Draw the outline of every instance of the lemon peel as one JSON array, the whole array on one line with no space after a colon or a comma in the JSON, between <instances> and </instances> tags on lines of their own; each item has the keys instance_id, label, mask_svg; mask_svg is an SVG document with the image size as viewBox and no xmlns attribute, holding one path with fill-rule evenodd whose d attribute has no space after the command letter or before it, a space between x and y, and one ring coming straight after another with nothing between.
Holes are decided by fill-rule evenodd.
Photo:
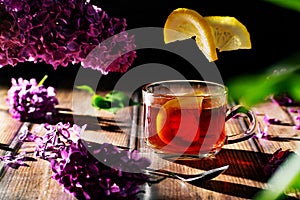
<instances>
[{"instance_id":1,"label":"lemon peel","mask_svg":"<svg viewBox=\"0 0 300 200\"><path fill-rule=\"evenodd\" d=\"M217 48L220 52L225 51L229 51L241 49L252 49L250 35L246 27L239 21L235 17L225 16L208 16L204 17L194 10L186 8L178 8L171 12L166 21L164 27L164 40L166 44L172 42L189 39L195 36L196 43L199 48L210 62L214 61L218 59L216 50Z\"/></svg>"}]
</instances>

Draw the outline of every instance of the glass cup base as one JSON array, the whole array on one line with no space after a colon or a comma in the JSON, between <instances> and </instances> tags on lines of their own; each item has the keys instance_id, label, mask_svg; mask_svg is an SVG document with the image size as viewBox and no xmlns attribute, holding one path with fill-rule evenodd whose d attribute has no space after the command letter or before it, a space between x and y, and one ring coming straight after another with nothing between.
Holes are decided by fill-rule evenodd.
<instances>
[{"instance_id":1,"label":"glass cup base","mask_svg":"<svg viewBox=\"0 0 300 200\"><path fill-rule=\"evenodd\" d=\"M148 149L147 151L155 154L161 158L163 159L172 160L193 160L197 159L197 160L201 159L210 158L215 158L215 155L219 153L219 152L222 148L224 144L219 144L218 147L215 147L213 148L209 151L201 152L197 154L180 153L170 152L159 149L157 149L148 144L145 144L145 148Z\"/></svg>"}]
</instances>

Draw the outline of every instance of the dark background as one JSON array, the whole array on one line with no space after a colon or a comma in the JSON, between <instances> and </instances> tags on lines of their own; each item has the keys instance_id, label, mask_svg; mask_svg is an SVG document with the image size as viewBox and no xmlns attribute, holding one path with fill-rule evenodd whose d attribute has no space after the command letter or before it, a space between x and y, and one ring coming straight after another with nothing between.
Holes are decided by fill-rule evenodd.
<instances>
[{"instance_id":1,"label":"dark background","mask_svg":"<svg viewBox=\"0 0 300 200\"><path fill-rule=\"evenodd\" d=\"M128 1L106 0L92 0L91 2L106 11L110 17L126 18L127 22L127 29L131 29L141 27L163 27L168 15L175 9L180 7L191 8L197 11L204 16L231 16L235 17L247 27L251 37L252 49L248 50L240 50L218 53L218 60L215 62L222 75L225 82L237 76L247 74L258 74L300 49L300 31L297 27L300 16L298 12L283 8L261 0L246 0L242 1L230 0L225 1L217 0L162 0L140 1L134 0ZM53 70L52 66L46 65L42 63L37 64L29 63L21 63L14 67L6 66L0 69L0 84L9 86L12 77L36 78L40 79L46 74L50 75L47 83L57 87L65 87L69 88L73 87L74 79L80 66L78 65L70 65L65 68L60 66L57 70ZM164 63L178 69L184 62L179 58L154 50L139 50L137 53L138 57L134 62L132 68L139 65L152 62ZM112 73L103 77L112 83L123 75L116 73ZM180 67L185 71L187 78L193 78L194 71Z\"/></svg>"}]
</instances>

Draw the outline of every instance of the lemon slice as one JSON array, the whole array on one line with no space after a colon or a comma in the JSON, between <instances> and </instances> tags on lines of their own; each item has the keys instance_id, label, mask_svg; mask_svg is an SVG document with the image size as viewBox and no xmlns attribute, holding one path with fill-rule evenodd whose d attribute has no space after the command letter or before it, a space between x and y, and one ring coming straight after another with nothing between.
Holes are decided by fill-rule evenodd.
<instances>
[{"instance_id":1,"label":"lemon slice","mask_svg":"<svg viewBox=\"0 0 300 200\"><path fill-rule=\"evenodd\" d=\"M168 101L161 107L156 118L156 127L157 133L159 137L163 142L167 144L171 143L182 143L182 142L190 144L199 138L200 133L198 129L201 114L202 110L202 105L203 97L196 97L190 96L192 97L178 97Z\"/></svg>"},{"instance_id":2,"label":"lemon slice","mask_svg":"<svg viewBox=\"0 0 300 200\"><path fill-rule=\"evenodd\" d=\"M210 26L204 18L197 12L193 10L185 8L178 8L171 13L168 17L165 23L164 28L164 39L165 43L173 42L179 40L183 40L188 39L196 35L196 43L200 49L209 61L214 61L218 59L217 56L216 48L214 40L212 31Z\"/></svg>"},{"instance_id":3,"label":"lemon slice","mask_svg":"<svg viewBox=\"0 0 300 200\"><path fill-rule=\"evenodd\" d=\"M248 31L245 26L234 17L224 16L215 16L203 17L197 12L191 9L183 8L178 8L171 13L168 17L165 23L164 28L164 39L165 43L173 42L179 40L183 40L188 39L195 36L196 43L200 49L206 57L210 62L214 61L218 59L216 49L217 47L221 53L221 51L230 51L240 49L251 49L251 44L250 35Z\"/></svg>"},{"instance_id":4,"label":"lemon slice","mask_svg":"<svg viewBox=\"0 0 300 200\"><path fill-rule=\"evenodd\" d=\"M228 51L240 49L251 49L251 44L250 35L246 27L234 17L224 16L210 16L208 17L204 17L205 19L209 24L212 28L215 42L216 46L219 50L220 51Z\"/></svg>"}]
</instances>

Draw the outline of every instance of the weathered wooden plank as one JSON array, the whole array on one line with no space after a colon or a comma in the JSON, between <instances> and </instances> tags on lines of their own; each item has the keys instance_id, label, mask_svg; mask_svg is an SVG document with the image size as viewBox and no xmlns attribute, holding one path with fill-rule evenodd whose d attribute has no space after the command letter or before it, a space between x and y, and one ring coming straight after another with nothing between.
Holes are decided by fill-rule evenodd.
<instances>
[{"instance_id":1,"label":"weathered wooden plank","mask_svg":"<svg viewBox=\"0 0 300 200\"><path fill-rule=\"evenodd\" d=\"M122 110L116 114L112 114L105 111L98 111L90 106L90 101L82 101L86 99L82 92L81 96L83 100L79 100L84 103L74 112L72 105L72 92L63 90L63 91L58 90L57 97L60 103L58 107L59 111L58 115L53 118L53 123L56 123L60 121L74 123L78 122L78 125L88 124L87 129L83 135L83 139L99 143L108 142L123 147L127 147L130 134L132 119L132 108ZM0 182L0 199L76 199L70 195L63 192L63 187L59 185L56 181L51 178L52 173L49 162L39 159L36 162L30 163L30 167L21 167L17 170L10 168L7 169L5 175ZM34 143L22 143L20 151L25 151L30 152L34 151ZM5 130L8 130L13 133L13 138L16 138L16 134L18 130L13 123L9 123ZM6 110L4 110L4 119L12 120L8 115ZM31 130L35 130L40 124L35 124ZM21 124L23 124L13 119L13 122ZM2 141L6 141L4 137L1 137Z\"/></svg>"},{"instance_id":2,"label":"weathered wooden plank","mask_svg":"<svg viewBox=\"0 0 300 200\"><path fill-rule=\"evenodd\" d=\"M274 153L277 149L282 148L283 150L288 149L295 150L300 143L298 136L300 135L300 131L293 128L295 122L292 115L288 111L289 108L283 107L278 106L278 105L271 102L266 102L268 103L261 104L253 108L257 114L258 122L259 120L260 130L268 133L268 138L257 139L257 141L263 149L265 153ZM280 120L280 124L268 124L264 118L266 117Z\"/></svg>"},{"instance_id":3,"label":"weathered wooden plank","mask_svg":"<svg viewBox=\"0 0 300 200\"><path fill-rule=\"evenodd\" d=\"M24 199L28 200L35 199L75 199L70 195L63 192L63 187L59 185L56 181L51 178L52 172L49 162L41 159L37 159L37 161L27 162L29 165L29 167L22 166L17 169L14 169L7 166L5 174L0 181L0 199ZM34 157L30 152L34 152L35 146L36 145L32 142L24 142L21 146L19 153L24 152L28 152L28 156ZM34 131L41 125L35 124L29 131ZM17 143L17 136L14 142ZM42 135L42 132L38 135Z\"/></svg>"},{"instance_id":4,"label":"weathered wooden plank","mask_svg":"<svg viewBox=\"0 0 300 200\"><path fill-rule=\"evenodd\" d=\"M21 167L18 169L13 169L7 166L2 162L0 163L2 172L5 172L1 178L0 185L0 199L6 199L11 200L20 199L58 199L57 196L61 199L75 199L69 195L62 192L62 187L57 184L55 180L51 180L51 173L50 163L46 161L38 159L36 162L30 162L28 167ZM16 151L20 148L20 152L25 151L31 152L35 149L32 143L23 143L19 141L18 136L22 128L26 128L26 126L30 126L30 123L24 123L16 120L11 117L8 113L8 108L5 102L6 97L7 93L7 88L0 90L0 103L1 107L0 112L0 117L1 121L0 126L0 143L10 144L10 147ZM50 191L52 191L52 195L46 194ZM49 184L53 185L49 191ZM5 153L4 151L0 151L1 155ZM44 197L48 195L47 198ZM58 191L60 191L58 195Z\"/></svg>"},{"instance_id":5,"label":"weathered wooden plank","mask_svg":"<svg viewBox=\"0 0 300 200\"><path fill-rule=\"evenodd\" d=\"M145 193L140 194L141 199L182 199L186 198L191 199L249 199L260 190L266 187L266 182L267 178L262 169L273 152L279 148L293 148L297 145L298 141L275 141L263 139L252 139L238 143L224 146L222 150L217 154L215 158L200 160L189 161L183 160L174 162L166 159L159 158L141 147L144 146L143 137L135 138L136 133L142 134L142 121L143 115L133 107L128 107L121 110L117 114L112 114L105 111L98 111L90 106L90 100L85 92L79 91L75 91L76 102L72 101L74 94L69 90L58 90L58 96L60 103L58 107L60 110L58 115L53 122L61 121L66 122L75 123L79 125L88 124L87 128L83 136L84 139L98 143L109 142L122 147L135 147L133 139L138 140L139 144L137 146L144 156L150 156L152 163L151 167L157 169L164 169L181 173L199 173L210 169L216 167L229 164L229 169L221 175L209 181L199 184L191 184L173 179L167 179L159 183L150 186L144 185ZM49 162L38 159L38 161L29 163L31 167L21 167L17 170L7 169L5 174L0 181L0 199L63 199L72 200L76 198L64 192L62 187L54 180L50 177L52 173ZM267 113L271 117L278 117L285 123L291 123L291 117L286 111L271 104L257 106L254 108L255 112L260 113L258 116L259 122L264 125L263 115ZM242 132L245 127L240 122L234 119L227 123L226 128L227 134ZM282 132L287 131L289 135L293 126L271 125L269 129L271 135L283 135ZM33 151L34 147L32 143L24 143L21 147L20 151ZM0 116L11 122L6 110L0 110ZM18 130L14 128L17 122L13 121L13 125L7 127L8 132L14 132ZM5 138L1 141L10 141ZM39 125L36 123L33 129ZM293 128L294 133L299 134ZM139 121L132 125L135 120ZM135 116L139 113L139 117Z\"/></svg>"},{"instance_id":6,"label":"weathered wooden plank","mask_svg":"<svg viewBox=\"0 0 300 200\"><path fill-rule=\"evenodd\" d=\"M51 175L52 173L50 167L49 162L43 160L39 160L36 162L32 162L29 167L21 167L16 170L11 168L7 169L5 176L1 179L0 184L0 199L14 200L15 199L29 200L36 199L58 199L59 196L62 199L75 199L62 191L62 187L57 184L55 180L51 180Z\"/></svg>"},{"instance_id":7,"label":"weathered wooden plank","mask_svg":"<svg viewBox=\"0 0 300 200\"><path fill-rule=\"evenodd\" d=\"M6 104L7 92L7 88L0 87L0 122L0 143L9 144L13 139L17 131L20 127L22 124L22 122L20 122L14 119L10 116L8 112L8 108Z\"/></svg>"},{"instance_id":8,"label":"weathered wooden plank","mask_svg":"<svg viewBox=\"0 0 300 200\"><path fill-rule=\"evenodd\" d=\"M23 123L16 120L11 118L11 117L7 112L7 110L2 111L1 109L0 114L0 121L1 119L0 128L1 132L0 133L0 143L6 144L10 144L13 139L14 138L16 133L19 129L22 124Z\"/></svg>"},{"instance_id":9,"label":"weathered wooden plank","mask_svg":"<svg viewBox=\"0 0 300 200\"><path fill-rule=\"evenodd\" d=\"M21 128L23 124L23 122L18 121L12 118L8 111L8 108L6 104L7 92L7 88L1 88L0 91L0 119L1 123L0 124L0 143L3 144L7 144L9 148L13 151L17 151L18 147L19 149L19 143L15 140L16 136L17 138L18 132ZM0 160L0 176L2 176L5 171L5 169L6 165L2 162ZM8 152L0 149L0 156L2 156L10 152Z\"/></svg>"}]
</instances>

